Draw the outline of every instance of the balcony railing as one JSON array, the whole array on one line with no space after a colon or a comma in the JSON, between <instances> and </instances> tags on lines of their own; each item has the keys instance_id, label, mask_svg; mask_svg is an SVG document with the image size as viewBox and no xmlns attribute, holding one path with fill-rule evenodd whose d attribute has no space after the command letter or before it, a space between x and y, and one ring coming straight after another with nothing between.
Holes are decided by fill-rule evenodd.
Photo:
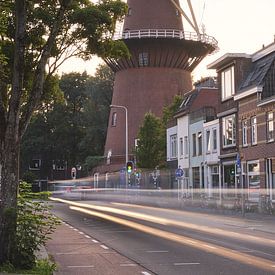
<instances>
[{"instance_id":1,"label":"balcony railing","mask_svg":"<svg viewBox=\"0 0 275 275\"><path fill-rule=\"evenodd\" d=\"M198 34L194 32L185 31L172 29L142 29L138 30L131 30L125 31L121 33L117 33L113 36L115 40L124 39L132 39L153 38L170 38L187 40L194 41L199 41L208 44L212 45L215 49L218 48L218 44L217 40L213 37L205 34Z\"/></svg>"}]
</instances>

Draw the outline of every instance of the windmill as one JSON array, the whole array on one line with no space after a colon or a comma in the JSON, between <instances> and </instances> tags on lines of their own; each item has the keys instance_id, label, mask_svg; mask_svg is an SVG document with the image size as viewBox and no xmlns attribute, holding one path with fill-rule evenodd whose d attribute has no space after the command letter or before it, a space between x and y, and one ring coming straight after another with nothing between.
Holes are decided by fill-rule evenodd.
<instances>
[{"instance_id":1,"label":"windmill","mask_svg":"<svg viewBox=\"0 0 275 275\"><path fill-rule=\"evenodd\" d=\"M190 16L182 9L178 0L127 0L129 10L124 22L122 33L114 39L122 39L128 48L132 57L118 59L108 58L104 60L115 73L115 80L113 93L112 106L121 106L111 108L105 148L105 156L109 155L107 169L109 171L118 170L125 165L125 160L133 158L132 152L136 144L138 131L146 113L151 112L158 116L162 115L163 106L170 104L175 94L184 94L192 89L191 73L204 57L217 49L217 41L213 37L200 33L192 5L191 0L187 0ZM184 30L182 16L192 28L192 32ZM128 127L127 135L124 134ZM128 146L130 154L128 157Z\"/></svg>"}]
</instances>

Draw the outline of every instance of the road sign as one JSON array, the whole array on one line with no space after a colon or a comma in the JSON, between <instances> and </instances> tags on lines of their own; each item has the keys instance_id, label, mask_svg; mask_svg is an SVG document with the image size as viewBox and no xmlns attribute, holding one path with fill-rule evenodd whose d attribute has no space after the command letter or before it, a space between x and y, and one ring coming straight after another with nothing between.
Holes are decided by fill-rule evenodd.
<instances>
[{"instance_id":1,"label":"road sign","mask_svg":"<svg viewBox=\"0 0 275 275\"><path fill-rule=\"evenodd\" d=\"M183 169L179 168L177 169L176 170L176 177L179 178L184 176L184 172Z\"/></svg>"}]
</instances>

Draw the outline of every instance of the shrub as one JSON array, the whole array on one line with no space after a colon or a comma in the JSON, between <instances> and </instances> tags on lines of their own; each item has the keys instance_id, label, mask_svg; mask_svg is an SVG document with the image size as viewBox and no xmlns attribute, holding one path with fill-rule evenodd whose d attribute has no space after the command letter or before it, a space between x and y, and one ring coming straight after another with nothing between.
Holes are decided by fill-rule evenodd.
<instances>
[{"instance_id":1,"label":"shrub","mask_svg":"<svg viewBox=\"0 0 275 275\"><path fill-rule=\"evenodd\" d=\"M16 242L17 246L15 250L14 257L13 266L21 268L30 269L35 266L36 260L35 251L39 250L39 247L45 245L46 241L49 239L49 235L54 231L56 227L59 222L57 218L50 213L50 206L44 201L38 200L39 195L31 193L31 185L24 182L23 181L20 185L18 201L17 215L17 223ZM47 198L47 193L43 193L41 197Z\"/></svg>"}]
</instances>

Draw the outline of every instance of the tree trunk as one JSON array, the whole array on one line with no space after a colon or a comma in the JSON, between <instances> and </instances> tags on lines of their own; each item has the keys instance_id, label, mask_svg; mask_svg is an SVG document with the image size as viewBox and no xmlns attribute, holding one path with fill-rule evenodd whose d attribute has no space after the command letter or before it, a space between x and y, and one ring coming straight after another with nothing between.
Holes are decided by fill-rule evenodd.
<instances>
[{"instance_id":1,"label":"tree trunk","mask_svg":"<svg viewBox=\"0 0 275 275\"><path fill-rule=\"evenodd\" d=\"M16 12L16 25L15 46L11 94L10 97L8 111L5 117L4 127L1 128L0 145L1 182L0 197L0 261L0 265L6 262L14 263L14 249L16 245L16 233L17 211L17 193L19 181L19 128L20 106L21 97L23 93L24 63L25 51L25 37L26 9L25 0L18 0L15 2Z\"/></svg>"},{"instance_id":2,"label":"tree trunk","mask_svg":"<svg viewBox=\"0 0 275 275\"><path fill-rule=\"evenodd\" d=\"M15 141L14 135L11 131L10 134L6 135L7 141L2 144L1 151L0 155L2 156L1 161L1 179L0 202L0 264L7 262L13 263L13 253L16 243L15 244L16 225L16 221L17 213L16 215L17 200L18 178L19 158L18 160L19 152L19 145Z\"/></svg>"}]
</instances>

